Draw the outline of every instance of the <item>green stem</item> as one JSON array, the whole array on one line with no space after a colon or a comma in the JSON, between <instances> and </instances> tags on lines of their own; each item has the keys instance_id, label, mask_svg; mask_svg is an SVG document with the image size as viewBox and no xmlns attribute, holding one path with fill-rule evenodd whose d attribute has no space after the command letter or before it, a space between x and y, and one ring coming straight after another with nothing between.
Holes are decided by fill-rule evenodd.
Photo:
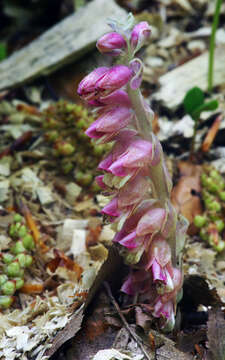
<instances>
[{"instance_id":1,"label":"green stem","mask_svg":"<svg viewBox=\"0 0 225 360\"><path fill-rule=\"evenodd\" d=\"M208 71L208 89L211 93L213 86L213 74L214 60L215 40L216 31L218 26L220 10L221 6L223 0L217 0L216 5L214 16L213 18L212 29L210 40L209 60Z\"/></svg>"}]
</instances>

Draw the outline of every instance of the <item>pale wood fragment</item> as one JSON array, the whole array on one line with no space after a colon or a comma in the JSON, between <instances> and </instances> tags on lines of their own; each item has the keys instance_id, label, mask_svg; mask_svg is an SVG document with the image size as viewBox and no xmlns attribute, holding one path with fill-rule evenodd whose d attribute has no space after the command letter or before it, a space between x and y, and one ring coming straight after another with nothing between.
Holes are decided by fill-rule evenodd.
<instances>
[{"instance_id":1,"label":"pale wood fragment","mask_svg":"<svg viewBox=\"0 0 225 360\"><path fill-rule=\"evenodd\" d=\"M161 86L158 92L154 96L155 100L162 101L163 105L168 108L173 109L181 104L187 91L193 87L196 86L200 87L203 91L206 91L208 86L207 82L208 64L208 59L209 55L208 50L207 52L167 73L159 78L159 83ZM214 87L225 83L225 46L221 46L217 48L215 52L214 69ZM144 80L147 80L146 76Z\"/></svg>"},{"instance_id":2,"label":"pale wood fragment","mask_svg":"<svg viewBox=\"0 0 225 360\"><path fill-rule=\"evenodd\" d=\"M118 6L113 0L94 0L87 5L65 19L46 32L27 46L11 55L9 58L0 63L0 90L17 86L22 84L41 75L45 75L51 73L66 64L76 60L95 47L95 44L98 38L111 29L107 24L108 18L120 19L126 17L126 11Z\"/></svg>"}]
</instances>

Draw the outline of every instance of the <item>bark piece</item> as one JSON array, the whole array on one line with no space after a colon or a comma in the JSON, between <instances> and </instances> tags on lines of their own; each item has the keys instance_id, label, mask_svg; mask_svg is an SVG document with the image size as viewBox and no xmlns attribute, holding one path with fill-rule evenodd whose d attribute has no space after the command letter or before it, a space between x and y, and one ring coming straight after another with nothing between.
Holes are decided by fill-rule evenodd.
<instances>
[{"instance_id":1,"label":"bark piece","mask_svg":"<svg viewBox=\"0 0 225 360\"><path fill-rule=\"evenodd\" d=\"M182 103L186 92L194 86L200 87L203 91L207 90L208 83L207 85L208 63L209 53L208 51L194 59L189 61L183 65L178 67L172 71L169 72L159 78L159 83L161 87L154 97L157 101L162 101L164 105L168 108L173 109ZM224 65L225 61L225 46L221 46L216 48L214 56L214 79L213 83L215 87L224 83L225 83L225 69Z\"/></svg>"},{"instance_id":2,"label":"bark piece","mask_svg":"<svg viewBox=\"0 0 225 360\"><path fill-rule=\"evenodd\" d=\"M126 11L118 6L113 0L94 0L87 5L57 24L35 40L31 44L16 52L11 56L0 64L0 90L17 86L22 84L41 75L49 74L66 64L76 60L95 47L95 44L98 38L110 30L107 24L107 18L114 18L120 19L126 16Z\"/></svg>"}]
</instances>

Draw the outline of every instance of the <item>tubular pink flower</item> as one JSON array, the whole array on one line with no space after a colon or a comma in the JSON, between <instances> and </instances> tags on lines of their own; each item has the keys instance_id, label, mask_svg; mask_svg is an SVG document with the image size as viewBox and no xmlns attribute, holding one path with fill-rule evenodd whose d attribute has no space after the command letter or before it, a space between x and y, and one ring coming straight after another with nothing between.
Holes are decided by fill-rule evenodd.
<instances>
[{"instance_id":1,"label":"tubular pink flower","mask_svg":"<svg viewBox=\"0 0 225 360\"><path fill-rule=\"evenodd\" d=\"M163 225L165 221L166 217L166 210L162 208L155 208L150 210L140 219L140 220L137 226L137 234L140 236L147 235L145 234L159 232Z\"/></svg>"},{"instance_id":2,"label":"tubular pink flower","mask_svg":"<svg viewBox=\"0 0 225 360\"><path fill-rule=\"evenodd\" d=\"M108 169L108 171L117 176L124 176L135 173L139 168L146 166L151 163L152 157L152 144L149 142L144 140L138 139L132 142L125 152L118 157L112 164Z\"/></svg>"},{"instance_id":3,"label":"tubular pink flower","mask_svg":"<svg viewBox=\"0 0 225 360\"><path fill-rule=\"evenodd\" d=\"M128 147L131 143L136 134L136 132L132 130L126 129L124 129L119 132L119 134L115 136L114 141L115 139L115 144L113 148L109 154L99 163L98 168L98 169L102 170L107 171L112 164Z\"/></svg>"},{"instance_id":4,"label":"tubular pink flower","mask_svg":"<svg viewBox=\"0 0 225 360\"><path fill-rule=\"evenodd\" d=\"M121 213L118 208L118 199L116 198L114 198L102 209L101 213L109 216L117 217L121 215Z\"/></svg>"},{"instance_id":5,"label":"tubular pink flower","mask_svg":"<svg viewBox=\"0 0 225 360\"><path fill-rule=\"evenodd\" d=\"M151 243L150 247L148 251L148 259L147 263L145 267L146 270L151 269L150 268L155 260L156 260L159 265L163 268L165 268L171 261L171 251L168 242L159 235L156 235L153 239Z\"/></svg>"},{"instance_id":6,"label":"tubular pink flower","mask_svg":"<svg viewBox=\"0 0 225 360\"><path fill-rule=\"evenodd\" d=\"M137 224L138 222L141 218L149 209L152 205L152 201L145 201L141 203L138 206L133 212L127 219L124 223L122 229L118 231L113 240L113 242L118 243L123 246L127 247L129 249L133 249L144 245L145 241L146 240L144 236L137 236L136 230Z\"/></svg>"},{"instance_id":7,"label":"tubular pink flower","mask_svg":"<svg viewBox=\"0 0 225 360\"><path fill-rule=\"evenodd\" d=\"M162 268L159 264L156 259L154 259L152 264L152 268L153 280L154 282L159 281L161 281L165 283L166 281L166 277L165 273Z\"/></svg>"},{"instance_id":8,"label":"tubular pink flower","mask_svg":"<svg viewBox=\"0 0 225 360\"><path fill-rule=\"evenodd\" d=\"M146 42L149 38L151 33L151 29L148 23L144 21L139 23L133 28L133 30L131 34L131 40L130 38L131 45L133 48L134 49L139 50Z\"/></svg>"},{"instance_id":9,"label":"tubular pink flower","mask_svg":"<svg viewBox=\"0 0 225 360\"><path fill-rule=\"evenodd\" d=\"M88 103L89 105L101 108L103 107L104 108L107 106L120 106L131 107L131 102L128 95L126 91L120 89L115 91L109 95L104 97L100 97L99 99L89 101Z\"/></svg>"},{"instance_id":10,"label":"tubular pink flower","mask_svg":"<svg viewBox=\"0 0 225 360\"><path fill-rule=\"evenodd\" d=\"M125 48L126 46L126 42L122 35L121 35L116 32L113 32L106 34L103 36L98 40L96 45L98 49L101 53L107 53L110 55L116 56L121 54L121 50Z\"/></svg>"},{"instance_id":11,"label":"tubular pink flower","mask_svg":"<svg viewBox=\"0 0 225 360\"><path fill-rule=\"evenodd\" d=\"M107 72L110 69L106 67L99 67L86 76L80 83L77 91L78 95L82 97L87 100L94 99L96 94L95 95L95 90L96 82L102 78Z\"/></svg>"},{"instance_id":12,"label":"tubular pink flower","mask_svg":"<svg viewBox=\"0 0 225 360\"><path fill-rule=\"evenodd\" d=\"M133 74L133 72L128 66L122 65L116 65L111 68L96 82L95 87L96 94L98 94L98 97L106 96L107 95L118 89L119 89L128 83L131 78Z\"/></svg>"},{"instance_id":13,"label":"tubular pink flower","mask_svg":"<svg viewBox=\"0 0 225 360\"><path fill-rule=\"evenodd\" d=\"M116 107L106 112L95 121L90 126L86 131L85 134L91 138L98 139L106 135L104 139L105 142L109 140L116 133L123 128L126 127L132 118L133 114L131 110L127 107Z\"/></svg>"},{"instance_id":14,"label":"tubular pink flower","mask_svg":"<svg viewBox=\"0 0 225 360\"><path fill-rule=\"evenodd\" d=\"M118 192L118 207L121 209L125 209L125 212L127 207L135 204L140 203L141 200L144 199L149 189L149 184L146 178L144 177L143 172L139 172L139 173L128 181Z\"/></svg>"}]
</instances>

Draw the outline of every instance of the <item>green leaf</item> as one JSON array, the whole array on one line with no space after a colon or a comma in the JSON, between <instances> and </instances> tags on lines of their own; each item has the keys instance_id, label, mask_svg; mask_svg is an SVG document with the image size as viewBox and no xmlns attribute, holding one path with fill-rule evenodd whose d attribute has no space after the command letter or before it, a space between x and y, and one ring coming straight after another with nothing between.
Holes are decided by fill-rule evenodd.
<instances>
[{"instance_id":1,"label":"green leaf","mask_svg":"<svg viewBox=\"0 0 225 360\"><path fill-rule=\"evenodd\" d=\"M6 45L4 43L0 43L0 61L6 58L7 56Z\"/></svg>"},{"instance_id":2,"label":"green leaf","mask_svg":"<svg viewBox=\"0 0 225 360\"><path fill-rule=\"evenodd\" d=\"M192 117L193 112L202 105L204 104L204 94L202 90L198 87L194 87L187 92L183 101L184 108L186 113L190 114Z\"/></svg>"},{"instance_id":3,"label":"green leaf","mask_svg":"<svg viewBox=\"0 0 225 360\"><path fill-rule=\"evenodd\" d=\"M200 116L201 112L206 111L212 111L217 109L219 104L217 100L211 100L211 101L204 103L200 106L192 113L192 117L195 119L198 119Z\"/></svg>"}]
</instances>

